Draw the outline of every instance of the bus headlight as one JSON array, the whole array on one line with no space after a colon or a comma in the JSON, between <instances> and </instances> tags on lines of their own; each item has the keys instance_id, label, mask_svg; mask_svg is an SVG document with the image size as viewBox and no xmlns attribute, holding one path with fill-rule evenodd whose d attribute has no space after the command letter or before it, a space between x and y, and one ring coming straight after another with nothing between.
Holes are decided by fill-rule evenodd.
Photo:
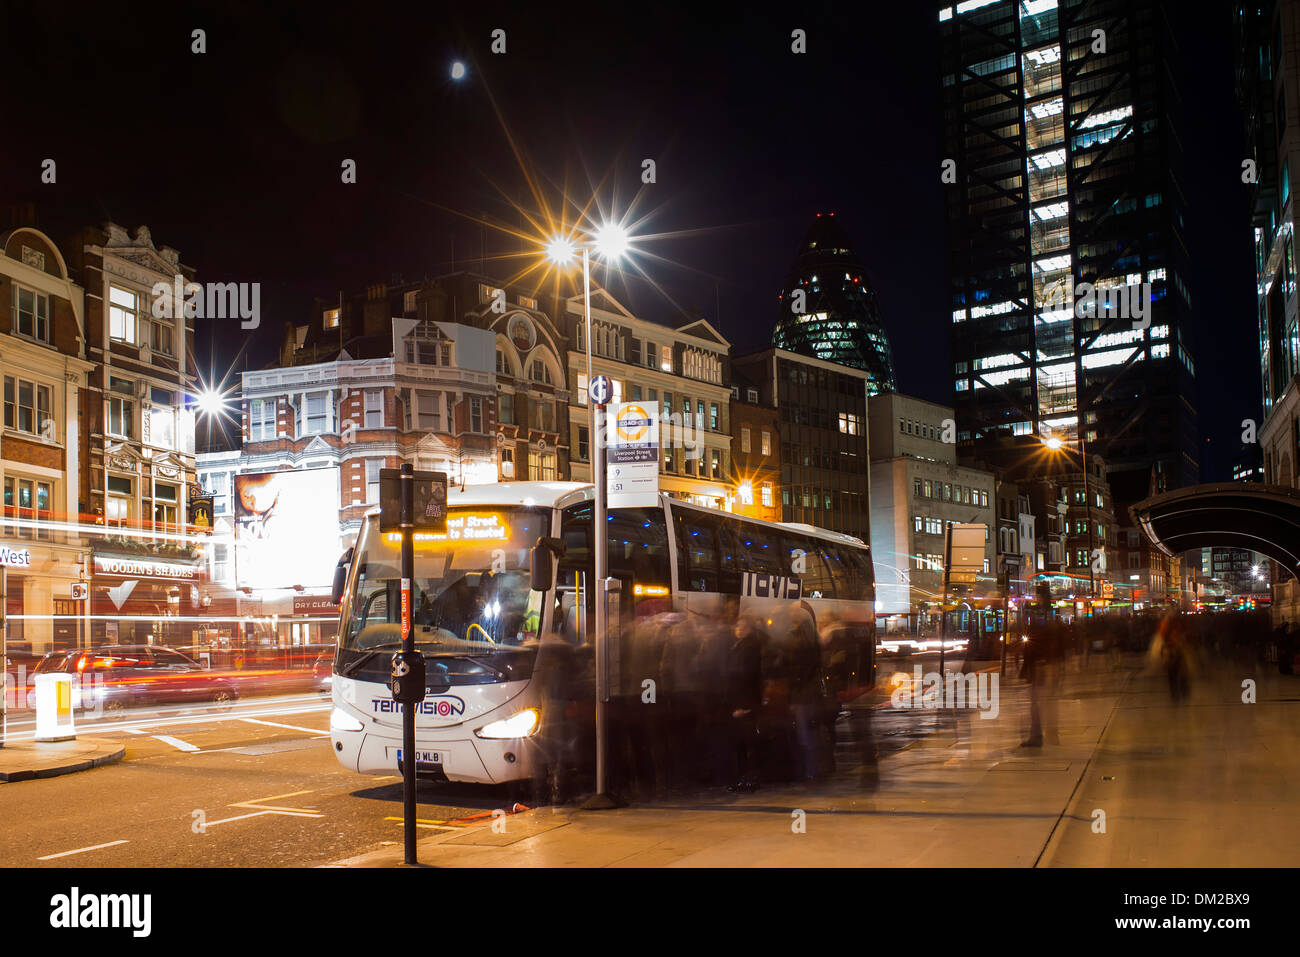
<instances>
[{"instance_id":1,"label":"bus headlight","mask_svg":"<svg viewBox=\"0 0 1300 957\"><path fill-rule=\"evenodd\" d=\"M363 730L363 725L361 721L345 712L336 706L332 711L330 717L330 729L334 731L358 732Z\"/></svg>"},{"instance_id":2,"label":"bus headlight","mask_svg":"<svg viewBox=\"0 0 1300 957\"><path fill-rule=\"evenodd\" d=\"M481 738L498 739L524 738L534 733L539 723L540 713L537 708L527 708L507 718L493 722L481 728L475 730L475 734Z\"/></svg>"}]
</instances>

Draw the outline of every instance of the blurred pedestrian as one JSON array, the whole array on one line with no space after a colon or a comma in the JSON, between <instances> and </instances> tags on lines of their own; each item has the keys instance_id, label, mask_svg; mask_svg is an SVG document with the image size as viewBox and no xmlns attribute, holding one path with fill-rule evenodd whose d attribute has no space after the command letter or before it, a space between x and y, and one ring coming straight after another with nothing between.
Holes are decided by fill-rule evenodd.
<instances>
[{"instance_id":1,"label":"blurred pedestrian","mask_svg":"<svg viewBox=\"0 0 1300 957\"><path fill-rule=\"evenodd\" d=\"M794 726L794 770L796 778L807 781L816 780L822 773L820 754L825 708L820 649L813 616L805 611L798 615L792 631L787 660L790 708Z\"/></svg>"},{"instance_id":2,"label":"blurred pedestrian","mask_svg":"<svg viewBox=\"0 0 1300 957\"><path fill-rule=\"evenodd\" d=\"M1162 621L1159 632L1161 640L1161 661L1167 676L1171 699L1175 703L1180 703L1188 695L1188 639L1186 622L1176 612L1172 612Z\"/></svg>"},{"instance_id":3,"label":"blurred pedestrian","mask_svg":"<svg viewBox=\"0 0 1300 957\"><path fill-rule=\"evenodd\" d=\"M1065 638L1064 627L1060 622L1041 619L1031 626L1020 676L1030 682L1030 734L1021 747L1042 747L1045 743L1053 745L1059 743L1057 728L1055 699Z\"/></svg>"},{"instance_id":4,"label":"blurred pedestrian","mask_svg":"<svg viewBox=\"0 0 1300 957\"><path fill-rule=\"evenodd\" d=\"M747 614L739 616L734 629L734 637L727 657L725 679L725 706L729 716L736 771L735 781L727 790L741 792L754 791L758 785L758 715L762 702L762 662L766 636L762 632L753 616Z\"/></svg>"}]
</instances>

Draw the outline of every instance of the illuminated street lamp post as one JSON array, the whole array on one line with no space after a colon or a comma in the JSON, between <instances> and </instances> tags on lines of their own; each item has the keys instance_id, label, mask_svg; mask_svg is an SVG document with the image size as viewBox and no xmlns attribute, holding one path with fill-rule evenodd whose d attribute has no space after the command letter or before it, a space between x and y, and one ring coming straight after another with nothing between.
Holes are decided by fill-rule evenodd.
<instances>
[{"instance_id":1,"label":"illuminated street lamp post","mask_svg":"<svg viewBox=\"0 0 1300 957\"><path fill-rule=\"evenodd\" d=\"M605 423L599 420L605 410L605 402L597 402L594 395L588 395L591 442L589 446L595 497L593 518L595 601L596 736L596 797L587 807L613 807L607 795L606 780L606 712L608 640L607 600L612 581L608 579L607 496L605 473ZM594 238L580 244L582 254L585 327L585 344L588 389L594 382L592 355L592 325L590 299L590 250L592 245L607 262L615 262L628 249L627 233L618 224L607 224L599 230ZM569 238L557 236L547 245L547 257L560 266L572 263L576 244Z\"/></svg>"},{"instance_id":2,"label":"illuminated street lamp post","mask_svg":"<svg viewBox=\"0 0 1300 957\"><path fill-rule=\"evenodd\" d=\"M1096 598L1095 563L1095 537L1092 510L1085 436L1081 426L1079 436L1082 475L1083 479L1085 512L1089 543L1088 562L1090 585L1090 597L1093 602ZM1064 449L1064 444L1061 439L1054 436L1043 440L1044 446L1052 451L1060 451Z\"/></svg>"}]
</instances>

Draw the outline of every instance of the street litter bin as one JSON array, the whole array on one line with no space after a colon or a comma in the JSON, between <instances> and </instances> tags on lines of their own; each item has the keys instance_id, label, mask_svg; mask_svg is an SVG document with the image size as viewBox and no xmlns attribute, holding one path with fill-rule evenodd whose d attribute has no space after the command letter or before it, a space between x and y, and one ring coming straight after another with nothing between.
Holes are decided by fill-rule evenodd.
<instances>
[{"instance_id":1,"label":"street litter bin","mask_svg":"<svg viewBox=\"0 0 1300 957\"><path fill-rule=\"evenodd\" d=\"M67 674L41 674L35 676L36 742L66 741L75 739L73 715L73 677Z\"/></svg>"}]
</instances>

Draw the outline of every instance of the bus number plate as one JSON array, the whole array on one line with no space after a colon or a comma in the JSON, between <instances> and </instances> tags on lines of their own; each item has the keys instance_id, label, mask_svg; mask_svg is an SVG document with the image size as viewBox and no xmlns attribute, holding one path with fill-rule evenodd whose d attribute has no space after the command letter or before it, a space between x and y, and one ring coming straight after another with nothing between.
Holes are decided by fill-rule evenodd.
<instances>
[{"instance_id":1,"label":"bus number plate","mask_svg":"<svg viewBox=\"0 0 1300 957\"><path fill-rule=\"evenodd\" d=\"M443 754L437 751L417 750L416 754L417 756L416 761L417 767L420 765L443 765ZM394 758L396 762L402 762L402 749L398 748L388 748L389 757Z\"/></svg>"}]
</instances>

